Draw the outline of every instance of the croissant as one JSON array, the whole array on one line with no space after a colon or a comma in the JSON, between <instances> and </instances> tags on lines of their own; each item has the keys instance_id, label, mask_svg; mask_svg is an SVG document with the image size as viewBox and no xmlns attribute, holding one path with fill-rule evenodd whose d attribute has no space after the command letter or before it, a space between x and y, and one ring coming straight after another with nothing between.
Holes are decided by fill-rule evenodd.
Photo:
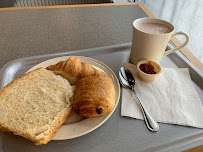
<instances>
[{"instance_id":1,"label":"croissant","mask_svg":"<svg viewBox=\"0 0 203 152\"><path fill-rule=\"evenodd\" d=\"M106 76L90 76L79 80L76 86L73 103L73 108L76 113L82 116L87 117L95 117L103 115L109 112L114 108L115 104L115 91L112 79L110 77Z\"/></svg>"},{"instance_id":2,"label":"croissant","mask_svg":"<svg viewBox=\"0 0 203 152\"><path fill-rule=\"evenodd\" d=\"M82 62L76 57L70 57L70 58L64 61L62 61L54 65L51 65L46 68L48 70L54 71L55 74L60 75L66 79L68 80L71 85L75 85L79 79L89 76L98 75L104 75L96 69L92 67L87 64Z\"/></svg>"}]
</instances>

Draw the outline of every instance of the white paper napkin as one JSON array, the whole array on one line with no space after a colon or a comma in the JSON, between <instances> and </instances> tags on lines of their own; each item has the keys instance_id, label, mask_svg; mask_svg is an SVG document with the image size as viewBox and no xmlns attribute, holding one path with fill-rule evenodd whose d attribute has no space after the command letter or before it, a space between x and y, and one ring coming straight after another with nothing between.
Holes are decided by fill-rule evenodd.
<instances>
[{"instance_id":1,"label":"white paper napkin","mask_svg":"<svg viewBox=\"0 0 203 152\"><path fill-rule=\"evenodd\" d=\"M146 108L151 114L157 122L182 125L195 127L199 128L203 128L203 107L198 95L192 83L188 69L170 68L163 68L161 74L156 78L154 82L149 83L141 81L138 79L136 66L125 62L124 66L128 68L132 72L135 79L136 84L135 85L135 89L140 99ZM134 97L131 91L122 87L122 101L121 116L126 116L139 119L143 119L143 114L142 116L141 110L138 103Z\"/></svg>"}]
</instances>

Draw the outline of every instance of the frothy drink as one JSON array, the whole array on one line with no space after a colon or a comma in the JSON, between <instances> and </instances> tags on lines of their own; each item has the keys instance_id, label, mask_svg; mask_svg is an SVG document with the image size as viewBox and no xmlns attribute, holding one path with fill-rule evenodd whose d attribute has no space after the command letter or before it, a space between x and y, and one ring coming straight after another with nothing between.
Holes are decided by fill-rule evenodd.
<instances>
[{"instance_id":1,"label":"frothy drink","mask_svg":"<svg viewBox=\"0 0 203 152\"><path fill-rule=\"evenodd\" d=\"M186 33L182 32L174 32L175 30L174 26L170 23L166 21L159 19L155 18L151 18L147 17L149 18L140 18L133 21L133 34L131 51L129 61L135 65L140 61L143 60L149 60L157 62L160 62L163 57L178 50L186 45L189 41L189 37ZM169 41L170 41L172 37L176 36L177 35L182 35L186 38L184 43L174 48L167 51L165 51Z\"/></svg>"},{"instance_id":2,"label":"frothy drink","mask_svg":"<svg viewBox=\"0 0 203 152\"><path fill-rule=\"evenodd\" d=\"M141 23L140 25L139 23L136 27L137 29L143 32L153 34L162 34L169 33L171 32L170 28L163 24L155 23Z\"/></svg>"}]
</instances>

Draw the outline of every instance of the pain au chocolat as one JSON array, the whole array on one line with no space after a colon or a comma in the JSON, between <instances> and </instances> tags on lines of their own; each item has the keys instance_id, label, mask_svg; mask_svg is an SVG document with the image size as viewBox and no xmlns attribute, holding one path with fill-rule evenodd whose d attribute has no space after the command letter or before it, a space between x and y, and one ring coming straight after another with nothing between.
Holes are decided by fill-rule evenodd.
<instances>
[{"instance_id":1,"label":"pain au chocolat","mask_svg":"<svg viewBox=\"0 0 203 152\"><path fill-rule=\"evenodd\" d=\"M54 65L51 65L46 68L48 70L54 71L55 74L60 75L66 79L68 80L71 85L75 85L79 79L89 76L98 75L104 75L96 69L92 67L87 64L82 62L76 57L70 57L70 58L64 61L62 61Z\"/></svg>"},{"instance_id":2,"label":"pain au chocolat","mask_svg":"<svg viewBox=\"0 0 203 152\"><path fill-rule=\"evenodd\" d=\"M103 115L109 112L114 108L115 104L115 91L113 83L111 78L107 76L90 76L79 80L76 85L76 88L74 96L73 107L74 111L78 114L85 117L95 117Z\"/></svg>"}]
</instances>

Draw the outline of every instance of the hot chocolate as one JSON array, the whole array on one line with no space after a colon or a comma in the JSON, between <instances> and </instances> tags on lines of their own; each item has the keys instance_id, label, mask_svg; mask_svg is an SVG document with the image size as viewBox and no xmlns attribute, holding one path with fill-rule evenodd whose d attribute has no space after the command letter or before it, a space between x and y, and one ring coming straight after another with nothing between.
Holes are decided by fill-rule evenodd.
<instances>
[{"instance_id":1,"label":"hot chocolate","mask_svg":"<svg viewBox=\"0 0 203 152\"><path fill-rule=\"evenodd\" d=\"M133 23L133 34L131 51L129 61L135 65L137 65L138 62L142 60L149 60L154 61L159 63L163 57L178 50L186 45L189 41L189 37L186 33L182 32L178 32L174 33L175 29L173 25L170 23L166 21L159 19L155 18L151 18L147 17L149 18L142 18L136 19ZM184 43L174 48L167 51L165 51L169 41L170 41L172 37L176 36L177 35L182 35L186 38Z\"/></svg>"},{"instance_id":2,"label":"hot chocolate","mask_svg":"<svg viewBox=\"0 0 203 152\"><path fill-rule=\"evenodd\" d=\"M171 32L170 28L163 24L157 23L143 23L136 25L136 28L141 31L146 33L155 34L162 34L169 33Z\"/></svg>"}]
</instances>

